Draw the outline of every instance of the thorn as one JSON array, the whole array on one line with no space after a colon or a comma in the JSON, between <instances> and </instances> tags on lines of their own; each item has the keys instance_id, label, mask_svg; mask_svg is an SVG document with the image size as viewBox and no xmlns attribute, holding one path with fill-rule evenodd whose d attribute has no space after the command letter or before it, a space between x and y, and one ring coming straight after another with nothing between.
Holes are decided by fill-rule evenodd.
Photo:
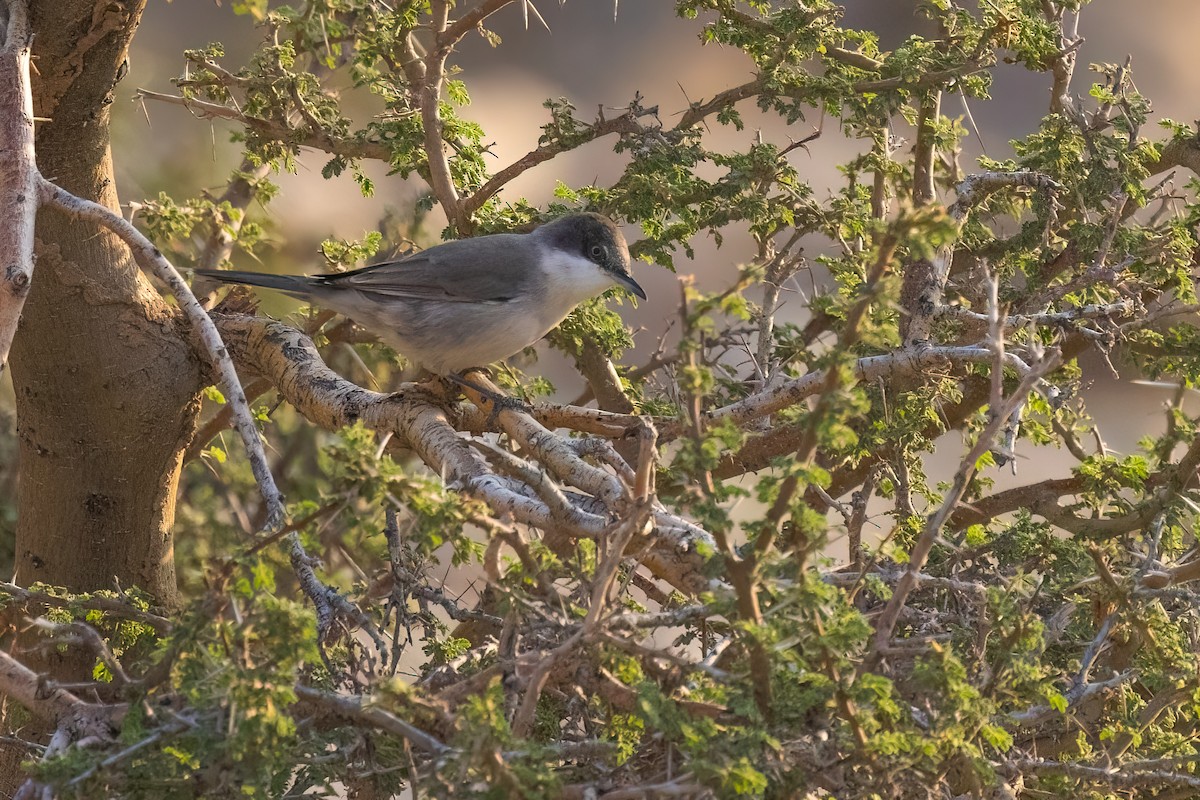
<instances>
[{"instance_id":1,"label":"thorn","mask_svg":"<svg viewBox=\"0 0 1200 800\"><path fill-rule=\"evenodd\" d=\"M548 32L552 33L551 29L536 7L531 0L523 0L522 5L523 17L526 31L529 27L529 12L531 9L538 20Z\"/></svg>"}]
</instances>

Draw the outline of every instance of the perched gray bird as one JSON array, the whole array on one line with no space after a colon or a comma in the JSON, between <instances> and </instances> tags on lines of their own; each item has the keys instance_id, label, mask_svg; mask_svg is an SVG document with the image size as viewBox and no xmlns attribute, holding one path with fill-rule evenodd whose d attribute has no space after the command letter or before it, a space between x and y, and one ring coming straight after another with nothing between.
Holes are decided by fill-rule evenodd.
<instances>
[{"instance_id":1,"label":"perched gray bird","mask_svg":"<svg viewBox=\"0 0 1200 800\"><path fill-rule=\"evenodd\" d=\"M267 287L308 300L349 317L376 334L410 360L438 375L450 375L506 358L531 345L557 326L575 306L616 284L645 300L646 294L630 274L630 258L625 238L613 222L596 213L577 213L557 219L526 234L496 234L446 242L395 262L381 263L350 272L306 277L235 271L195 271L221 281Z\"/></svg>"}]
</instances>

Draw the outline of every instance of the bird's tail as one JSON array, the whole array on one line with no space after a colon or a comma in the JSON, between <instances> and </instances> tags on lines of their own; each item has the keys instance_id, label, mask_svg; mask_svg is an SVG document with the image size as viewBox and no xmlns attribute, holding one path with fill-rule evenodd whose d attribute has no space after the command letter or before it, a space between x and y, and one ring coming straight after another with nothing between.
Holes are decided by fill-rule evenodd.
<instances>
[{"instance_id":1,"label":"bird's tail","mask_svg":"<svg viewBox=\"0 0 1200 800\"><path fill-rule=\"evenodd\" d=\"M302 298L307 297L311 294L310 282L307 278L300 276L282 275L230 270L195 270L195 275L207 277L227 283L235 283L269 288Z\"/></svg>"}]
</instances>

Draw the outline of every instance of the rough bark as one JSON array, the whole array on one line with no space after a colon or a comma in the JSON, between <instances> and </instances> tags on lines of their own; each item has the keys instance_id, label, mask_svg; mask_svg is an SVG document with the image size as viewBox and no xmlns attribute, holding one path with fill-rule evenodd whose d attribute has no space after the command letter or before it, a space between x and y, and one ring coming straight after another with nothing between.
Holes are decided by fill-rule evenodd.
<instances>
[{"instance_id":1,"label":"rough bark","mask_svg":"<svg viewBox=\"0 0 1200 800\"><path fill-rule=\"evenodd\" d=\"M43 581L81 590L112 586L114 579L146 589L167 605L177 599L170 530L183 448L194 428L202 373L176 314L139 273L124 245L108 232L44 209L37 221L38 267L13 350L12 367L17 403L21 461L16 559L18 582ZM76 194L118 209L109 145L109 104L144 2L48 1L34 3L31 14L37 70L33 81L36 115L47 119L36 132L37 161L42 174Z\"/></svg>"}]
</instances>

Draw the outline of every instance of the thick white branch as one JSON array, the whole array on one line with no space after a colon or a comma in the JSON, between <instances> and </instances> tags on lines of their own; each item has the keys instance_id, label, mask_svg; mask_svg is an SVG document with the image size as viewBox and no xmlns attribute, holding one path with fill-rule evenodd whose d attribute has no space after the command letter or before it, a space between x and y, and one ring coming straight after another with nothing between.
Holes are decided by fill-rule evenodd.
<instances>
[{"instance_id":1,"label":"thick white branch","mask_svg":"<svg viewBox=\"0 0 1200 800\"><path fill-rule=\"evenodd\" d=\"M8 2L8 22L4 45L0 52L0 213L4 217L0 227L0 298L0 370L6 364L23 306L31 284L34 262L34 229L38 200L32 100L29 77L31 33L28 26L26 3L19 0Z\"/></svg>"},{"instance_id":2,"label":"thick white branch","mask_svg":"<svg viewBox=\"0 0 1200 800\"><path fill-rule=\"evenodd\" d=\"M590 464L585 474L564 468L566 475L578 477L587 496L569 493L571 508L553 510L535 489L517 479L497 475L486 461L451 424L446 413L428 393L413 385L394 395L368 391L340 377L326 366L309 337L283 324L250 317L216 315L216 321L231 352L241 366L269 379L287 401L312 422L331 431L358 421L372 429L392 432L395 441L410 447L429 468L462 493L482 501L499 514L510 514L516 522L552 532L564 523L563 511L571 513L566 526L580 535L598 537L605 533L615 510L591 493L614 495L606 481L598 480ZM701 552L712 547L711 537L703 530L668 513L664 508L654 509L655 542L641 560L655 574L683 591L694 592L708 588ZM538 451L556 458L562 455L560 446L544 441ZM556 434L539 428L542 437L558 438Z\"/></svg>"},{"instance_id":3,"label":"thick white branch","mask_svg":"<svg viewBox=\"0 0 1200 800\"><path fill-rule=\"evenodd\" d=\"M598 498L610 509L616 509L624 502L630 501L629 491L615 474L593 466L580 457L568 441L554 435L529 414L510 408L500 408L495 411L497 421L501 429L559 479ZM465 387L466 394L478 405L489 408L501 390L481 375L473 374L469 383L476 384L492 393L492 397L481 395L471 384Z\"/></svg>"},{"instance_id":4,"label":"thick white branch","mask_svg":"<svg viewBox=\"0 0 1200 800\"><path fill-rule=\"evenodd\" d=\"M6 652L0 650L0 694L15 701L40 719L56 724L88 705L63 688L46 688L40 676L16 660Z\"/></svg>"}]
</instances>

